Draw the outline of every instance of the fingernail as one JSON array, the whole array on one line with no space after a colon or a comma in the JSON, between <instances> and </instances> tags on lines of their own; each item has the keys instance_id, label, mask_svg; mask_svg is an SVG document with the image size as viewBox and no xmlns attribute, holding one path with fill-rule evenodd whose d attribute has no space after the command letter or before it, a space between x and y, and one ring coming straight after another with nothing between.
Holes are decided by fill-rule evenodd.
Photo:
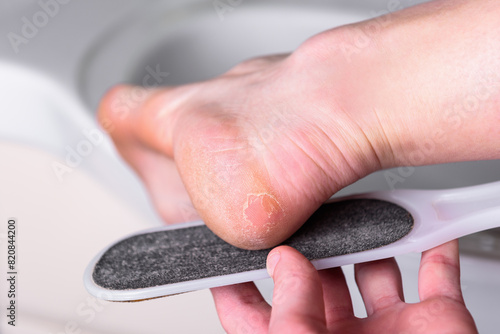
<instances>
[{"instance_id":1,"label":"fingernail","mask_svg":"<svg viewBox=\"0 0 500 334\"><path fill-rule=\"evenodd\" d=\"M276 266L280 259L280 253L279 251L275 251L268 255L267 262L267 268L268 274L272 277L273 277L274 271Z\"/></svg>"}]
</instances>

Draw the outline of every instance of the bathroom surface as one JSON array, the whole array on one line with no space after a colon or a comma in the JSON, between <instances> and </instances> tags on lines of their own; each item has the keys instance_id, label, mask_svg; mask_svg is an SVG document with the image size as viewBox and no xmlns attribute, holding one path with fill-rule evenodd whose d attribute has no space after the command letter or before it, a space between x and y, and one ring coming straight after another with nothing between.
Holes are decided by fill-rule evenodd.
<instances>
[{"instance_id":1,"label":"bathroom surface","mask_svg":"<svg viewBox=\"0 0 500 334\"><path fill-rule=\"evenodd\" d=\"M289 52L310 36L332 27L371 18L424 1L350 0L325 1L189 0L142 1L20 0L0 3L0 121L0 268L2 277L8 276L8 221L14 218L16 225L15 299L8 296L9 287L5 280L0 285L0 333L78 333L82 334L139 333L223 333L209 290L204 290L136 303L112 303L93 298L83 287L83 273L90 260L102 249L123 236L147 228L162 225L137 177L120 159L109 139L95 121L95 112L101 96L111 85L123 82L153 86L174 85L207 79L225 71L241 61L258 55ZM462 285L466 301L476 321L480 333L497 333L500 324L500 230L496 229L461 238ZM480 161L377 172L341 191L337 196L368 191L402 188L441 189L479 184L500 180L500 161ZM416 278L420 254L407 254L397 258L403 274L405 296L410 303L418 301ZM344 267L358 316L366 315L360 296L354 287L353 266ZM272 295L272 282L268 279L256 282L268 301ZM13 299L16 305L15 327L8 324L7 309Z\"/></svg>"}]
</instances>

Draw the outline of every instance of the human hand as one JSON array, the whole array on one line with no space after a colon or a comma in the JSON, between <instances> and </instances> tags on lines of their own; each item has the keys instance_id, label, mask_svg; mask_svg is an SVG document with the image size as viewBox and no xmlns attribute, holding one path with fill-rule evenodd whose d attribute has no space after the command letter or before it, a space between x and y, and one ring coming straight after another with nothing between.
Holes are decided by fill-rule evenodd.
<instances>
[{"instance_id":1,"label":"human hand","mask_svg":"<svg viewBox=\"0 0 500 334\"><path fill-rule=\"evenodd\" d=\"M335 268L317 271L307 259L294 249L287 246L279 246L268 254L267 267L275 283L272 307L267 304L253 283L249 283L211 289L221 322L228 333L354 333L358 334L367 333L440 333L477 333L473 318L465 306L460 285L460 275L458 249L458 242L455 240L424 252L421 259L418 284L420 303L404 303L401 274L394 258L355 265L355 277L367 311L367 318L358 318L354 316L350 295L341 268Z\"/></svg>"},{"instance_id":2,"label":"human hand","mask_svg":"<svg viewBox=\"0 0 500 334\"><path fill-rule=\"evenodd\" d=\"M500 105L498 18L500 7L495 1L435 1L390 15L384 22L384 28L373 32L374 22L370 21L331 30L310 39L289 56L258 58L239 65L227 73L210 81L177 87L144 90L136 87L117 87L107 94L100 107L99 118L104 128L109 131L120 153L142 178L158 211L166 222L177 222L202 218L215 233L232 244L251 249L272 247L288 237L332 194L369 173L382 168L456 161L500 158L498 125ZM267 309L262 302L254 302L251 284L221 288L216 293L236 294L242 302ZM358 45L360 32L368 35L368 44Z\"/></svg>"}]
</instances>

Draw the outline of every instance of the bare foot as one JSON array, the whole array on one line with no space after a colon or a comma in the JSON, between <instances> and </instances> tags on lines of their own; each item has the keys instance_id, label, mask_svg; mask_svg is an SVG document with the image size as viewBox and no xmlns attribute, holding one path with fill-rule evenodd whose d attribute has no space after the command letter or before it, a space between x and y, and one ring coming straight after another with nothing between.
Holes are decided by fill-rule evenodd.
<instances>
[{"instance_id":1,"label":"bare foot","mask_svg":"<svg viewBox=\"0 0 500 334\"><path fill-rule=\"evenodd\" d=\"M227 241L237 246L250 249L266 248L277 244L294 233L320 205L338 190L381 166L377 153L362 130L342 108L335 92L335 80L324 80L333 73L324 73L299 52L291 56L278 56L254 59L241 64L222 76L206 82L179 87L145 91L137 87L119 86L110 91L101 103L99 119L111 134L121 154L133 167L143 179L158 210L167 221L190 220L185 216L188 198L180 189L184 186L199 215L214 232Z\"/></svg>"},{"instance_id":2,"label":"bare foot","mask_svg":"<svg viewBox=\"0 0 500 334\"><path fill-rule=\"evenodd\" d=\"M500 43L490 43L498 34L497 14L500 8L495 1L482 1L481 11L471 21L468 16L477 9L471 2L434 1L387 17L388 27L369 34L369 43L359 47L359 32L372 32L373 22L361 23L327 31L308 40L290 55L259 58L242 63L227 73L210 81L177 87L148 90L123 86L115 88L106 95L100 107L100 121L111 134L120 152L143 179L157 208L167 222L195 219L198 214L215 233L230 243L243 248L256 249L274 246L295 232L319 206L339 189L380 168L469 160L498 159L500 138L498 111L500 107L500 61L491 55L500 50ZM455 34L456 21L466 25L462 31L471 31L466 34ZM442 15L444 2L452 15ZM440 32L429 36L428 31Z\"/></svg>"}]
</instances>

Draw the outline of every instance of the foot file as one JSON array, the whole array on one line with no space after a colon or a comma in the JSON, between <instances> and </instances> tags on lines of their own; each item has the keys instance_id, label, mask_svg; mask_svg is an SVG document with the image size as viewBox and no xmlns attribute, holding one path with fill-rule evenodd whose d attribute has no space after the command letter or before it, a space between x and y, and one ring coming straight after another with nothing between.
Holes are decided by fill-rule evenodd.
<instances>
[{"instance_id":1,"label":"foot file","mask_svg":"<svg viewBox=\"0 0 500 334\"><path fill-rule=\"evenodd\" d=\"M420 252L456 238L479 231L500 226L500 182L470 187L444 190L399 190L375 192L335 199L321 206L298 231L283 243L297 249L311 261L317 269L322 269L386 258L412 252ZM87 268L84 276L85 286L92 295L109 301L137 301L208 288L263 279L269 277L265 268L267 255L270 249L254 251L240 249L230 245L216 236L201 221L166 226L140 232L126 237L105 249L94 258Z\"/></svg>"}]
</instances>

